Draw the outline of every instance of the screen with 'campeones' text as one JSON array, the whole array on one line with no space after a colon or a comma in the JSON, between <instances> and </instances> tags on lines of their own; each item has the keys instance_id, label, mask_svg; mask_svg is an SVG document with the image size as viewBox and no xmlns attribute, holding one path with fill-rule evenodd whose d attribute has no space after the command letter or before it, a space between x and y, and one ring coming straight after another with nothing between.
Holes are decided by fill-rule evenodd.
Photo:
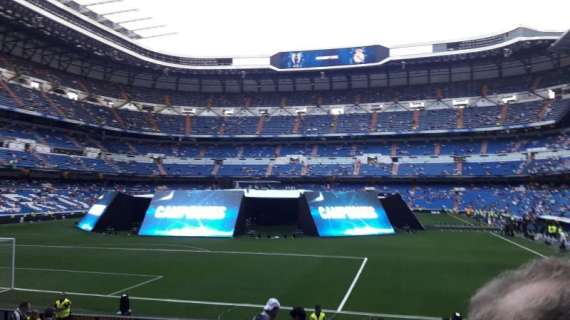
<instances>
[{"instance_id":1,"label":"screen with 'campeones' text","mask_svg":"<svg viewBox=\"0 0 570 320\"><path fill-rule=\"evenodd\" d=\"M392 234L395 232L390 222L382 205L374 192L306 192L305 196L308 202L310 212L318 232L319 236L351 236L374 235Z\"/></svg>"},{"instance_id":2,"label":"screen with 'campeones' text","mask_svg":"<svg viewBox=\"0 0 570 320\"><path fill-rule=\"evenodd\" d=\"M149 236L177 236L200 237L232 237L233 235L243 195L243 191L202 191L176 190L156 193L147 211L138 235Z\"/></svg>"}]
</instances>

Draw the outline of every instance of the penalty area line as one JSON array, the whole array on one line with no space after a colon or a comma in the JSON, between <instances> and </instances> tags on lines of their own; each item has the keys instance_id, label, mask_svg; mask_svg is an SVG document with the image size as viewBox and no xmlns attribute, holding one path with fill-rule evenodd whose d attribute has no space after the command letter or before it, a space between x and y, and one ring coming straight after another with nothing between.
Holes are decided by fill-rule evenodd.
<instances>
[{"instance_id":1,"label":"penalty area line","mask_svg":"<svg viewBox=\"0 0 570 320\"><path fill-rule=\"evenodd\" d=\"M139 283L132 286L126 287L108 294L108 296L113 296L121 293L125 293L129 290L135 289L148 284L162 279L164 277L162 276L157 276L153 278Z\"/></svg>"},{"instance_id":2,"label":"penalty area line","mask_svg":"<svg viewBox=\"0 0 570 320\"><path fill-rule=\"evenodd\" d=\"M505 241L513 245L542 258L548 257L536 251L516 242L508 239L494 232L489 232L489 234L497 238ZM461 218L451 215L454 218L458 220L466 223L470 225L474 225L473 224Z\"/></svg>"},{"instance_id":3,"label":"penalty area line","mask_svg":"<svg viewBox=\"0 0 570 320\"><path fill-rule=\"evenodd\" d=\"M351 284L343 298L336 311L337 312L341 312L344 307L354 288L369 258L365 257L362 262L359 269L356 274Z\"/></svg>"},{"instance_id":4,"label":"penalty area line","mask_svg":"<svg viewBox=\"0 0 570 320\"><path fill-rule=\"evenodd\" d=\"M503 240L513 245L531 253L537 256L544 258L548 257L536 251L525 246L508 239L493 232L490 233L490 234L495 237Z\"/></svg>"}]
</instances>

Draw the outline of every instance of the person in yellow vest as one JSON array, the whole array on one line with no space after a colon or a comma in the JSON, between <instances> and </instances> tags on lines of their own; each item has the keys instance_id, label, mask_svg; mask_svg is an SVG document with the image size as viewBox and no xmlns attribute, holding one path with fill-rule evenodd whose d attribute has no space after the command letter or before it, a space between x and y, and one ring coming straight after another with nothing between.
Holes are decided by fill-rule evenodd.
<instances>
[{"instance_id":1,"label":"person in yellow vest","mask_svg":"<svg viewBox=\"0 0 570 320\"><path fill-rule=\"evenodd\" d=\"M63 291L60 295L59 299L56 300L54 305L56 313L56 319L69 319L71 314L71 305L72 305L71 301L66 295Z\"/></svg>"},{"instance_id":2,"label":"person in yellow vest","mask_svg":"<svg viewBox=\"0 0 570 320\"><path fill-rule=\"evenodd\" d=\"M326 320L326 316L324 312L323 313L320 305L316 305L315 308L314 312L310 315L310 320Z\"/></svg>"}]
</instances>

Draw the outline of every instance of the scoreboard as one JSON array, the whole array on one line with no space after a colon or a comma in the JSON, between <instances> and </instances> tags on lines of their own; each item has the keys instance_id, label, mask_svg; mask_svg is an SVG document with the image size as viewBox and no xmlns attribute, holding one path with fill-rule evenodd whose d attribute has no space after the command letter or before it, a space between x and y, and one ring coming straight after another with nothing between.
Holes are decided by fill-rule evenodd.
<instances>
[{"instance_id":1,"label":"scoreboard","mask_svg":"<svg viewBox=\"0 0 570 320\"><path fill-rule=\"evenodd\" d=\"M349 66L364 65L381 62L389 56L389 48L377 44L372 46L366 46L346 48L300 51L280 52L270 57L270 62L273 67L280 69L303 69L318 68L338 66Z\"/></svg>"}]
</instances>

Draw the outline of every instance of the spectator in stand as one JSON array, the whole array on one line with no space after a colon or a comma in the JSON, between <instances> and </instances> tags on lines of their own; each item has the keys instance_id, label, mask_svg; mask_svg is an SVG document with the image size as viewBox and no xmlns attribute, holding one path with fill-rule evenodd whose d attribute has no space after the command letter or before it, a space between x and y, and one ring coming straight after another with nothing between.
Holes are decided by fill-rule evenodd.
<instances>
[{"instance_id":1,"label":"spectator in stand","mask_svg":"<svg viewBox=\"0 0 570 320\"><path fill-rule=\"evenodd\" d=\"M262 312L253 318L253 320L272 320L276 319L280 309L280 305L279 301L275 298L270 298L264 307Z\"/></svg>"},{"instance_id":2,"label":"spectator in stand","mask_svg":"<svg viewBox=\"0 0 570 320\"><path fill-rule=\"evenodd\" d=\"M468 319L473 320L565 320L570 319L570 260L559 258L548 258L533 261L515 270L500 275L478 290L472 298L470 302Z\"/></svg>"}]
</instances>

